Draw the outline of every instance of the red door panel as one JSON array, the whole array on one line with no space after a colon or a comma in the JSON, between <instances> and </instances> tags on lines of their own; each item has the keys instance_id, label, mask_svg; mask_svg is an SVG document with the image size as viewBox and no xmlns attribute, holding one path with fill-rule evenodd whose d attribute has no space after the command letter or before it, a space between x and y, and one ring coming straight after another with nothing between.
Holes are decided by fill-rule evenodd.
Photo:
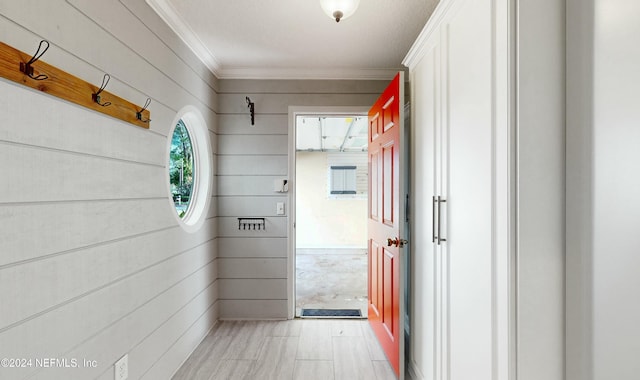
<instances>
[{"instance_id":1,"label":"red door panel","mask_svg":"<svg viewBox=\"0 0 640 380\"><path fill-rule=\"evenodd\" d=\"M381 176L381 172L379 164L379 150L377 149L374 151L369 151L369 171L370 175L369 194L369 212L370 218L377 221L379 218L379 212L378 208L380 203L379 202L379 188L376 184L380 181Z\"/></svg>"},{"instance_id":2,"label":"red door panel","mask_svg":"<svg viewBox=\"0 0 640 380\"><path fill-rule=\"evenodd\" d=\"M389 244L388 239L396 240L400 238L399 193L401 117L400 106L402 102L402 74L398 74L369 111L369 152L370 184L368 232L369 238L369 306L368 319L380 343L396 374L400 376L401 311L400 306L400 248L396 243Z\"/></svg>"},{"instance_id":3,"label":"red door panel","mask_svg":"<svg viewBox=\"0 0 640 380\"><path fill-rule=\"evenodd\" d=\"M383 275L384 291L383 295L384 301L384 309L382 322L388 336L391 341L395 340L393 335L394 327L394 316L393 309L394 291L393 287L394 269L394 255L389 250L385 249L383 259Z\"/></svg>"},{"instance_id":4,"label":"red door panel","mask_svg":"<svg viewBox=\"0 0 640 380\"><path fill-rule=\"evenodd\" d=\"M375 317L379 319L380 313L378 310L378 306L380 303L379 288L378 283L379 261L379 254L380 248L376 242L370 239L369 256L369 273L374 275L369 275L369 293L368 297L370 305L369 310L369 314L371 317L371 312L375 313Z\"/></svg>"},{"instance_id":5,"label":"red door panel","mask_svg":"<svg viewBox=\"0 0 640 380\"><path fill-rule=\"evenodd\" d=\"M382 184L382 196L383 200L382 204L383 214L383 222L388 225L393 227L394 223L394 207L393 203L394 195L394 185L393 181L394 177L394 157L393 159L394 151L394 139L387 144L387 145L382 148L383 173L381 178Z\"/></svg>"}]
</instances>

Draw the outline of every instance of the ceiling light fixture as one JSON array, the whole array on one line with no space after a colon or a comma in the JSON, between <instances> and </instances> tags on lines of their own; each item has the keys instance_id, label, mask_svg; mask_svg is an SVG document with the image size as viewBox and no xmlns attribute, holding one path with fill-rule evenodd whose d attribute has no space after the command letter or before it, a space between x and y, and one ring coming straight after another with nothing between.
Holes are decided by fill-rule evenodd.
<instances>
[{"instance_id":1,"label":"ceiling light fixture","mask_svg":"<svg viewBox=\"0 0 640 380\"><path fill-rule=\"evenodd\" d=\"M355 12L359 4L360 0L319 0L322 8L326 14L337 22L350 16Z\"/></svg>"}]
</instances>

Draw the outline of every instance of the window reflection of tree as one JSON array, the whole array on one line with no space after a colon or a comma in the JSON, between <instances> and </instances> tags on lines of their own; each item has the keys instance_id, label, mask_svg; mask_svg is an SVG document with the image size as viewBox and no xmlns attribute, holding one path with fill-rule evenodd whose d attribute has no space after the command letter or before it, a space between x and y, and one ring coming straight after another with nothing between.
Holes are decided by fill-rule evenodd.
<instances>
[{"instance_id":1,"label":"window reflection of tree","mask_svg":"<svg viewBox=\"0 0 640 380\"><path fill-rule=\"evenodd\" d=\"M183 217L187 210L191 199L194 175L194 169L193 150L191 138L187 129L183 121L179 120L174 130L171 143L170 160L170 180L171 190L176 208L179 215Z\"/></svg>"}]
</instances>

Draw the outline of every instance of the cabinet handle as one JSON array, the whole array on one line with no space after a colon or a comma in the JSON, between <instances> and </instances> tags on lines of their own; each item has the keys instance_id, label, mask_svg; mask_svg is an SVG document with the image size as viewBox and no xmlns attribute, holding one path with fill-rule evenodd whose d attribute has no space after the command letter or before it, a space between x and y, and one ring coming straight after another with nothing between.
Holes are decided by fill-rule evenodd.
<instances>
[{"instance_id":1,"label":"cabinet handle","mask_svg":"<svg viewBox=\"0 0 640 380\"><path fill-rule=\"evenodd\" d=\"M435 214L436 204L437 201L435 196L433 196L432 199L433 200L432 205L432 243L436 241L436 218Z\"/></svg>"},{"instance_id":2,"label":"cabinet handle","mask_svg":"<svg viewBox=\"0 0 640 380\"><path fill-rule=\"evenodd\" d=\"M441 196L438 196L437 203L438 201L438 211L437 209L438 217L437 237L438 245L442 244L440 243L442 242L446 242L447 240L443 238L441 238L441 203L447 202L446 201L446 200L441 198Z\"/></svg>"},{"instance_id":3,"label":"cabinet handle","mask_svg":"<svg viewBox=\"0 0 640 380\"><path fill-rule=\"evenodd\" d=\"M409 223L410 219L410 201L409 194L406 194L405 201L405 222L408 223Z\"/></svg>"}]
</instances>

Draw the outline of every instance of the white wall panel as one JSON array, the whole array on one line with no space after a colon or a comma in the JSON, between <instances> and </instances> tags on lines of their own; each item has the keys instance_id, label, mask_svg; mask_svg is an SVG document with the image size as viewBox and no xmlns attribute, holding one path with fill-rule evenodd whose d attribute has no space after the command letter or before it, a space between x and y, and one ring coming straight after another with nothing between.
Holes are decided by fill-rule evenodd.
<instances>
[{"instance_id":1,"label":"white wall panel","mask_svg":"<svg viewBox=\"0 0 640 380\"><path fill-rule=\"evenodd\" d=\"M288 150L288 139L287 135L220 135L219 140L218 154L225 154L287 154Z\"/></svg>"},{"instance_id":2,"label":"white wall panel","mask_svg":"<svg viewBox=\"0 0 640 380\"><path fill-rule=\"evenodd\" d=\"M115 243L72 252L65 254L14 266L4 267L0 279L0 288L5 289L14 288L12 295L3 301L3 312L0 316L0 326L5 327L53 307L89 293L135 273L148 269L160 260L170 258L167 254L179 253L190 250L205 251L216 245L213 241L203 244L193 241L188 248L181 250L175 246L183 244L166 241L153 241L148 234L136 239L122 240ZM28 286L35 283L40 284L38 287ZM176 249L169 251L168 247Z\"/></svg>"},{"instance_id":3,"label":"white wall panel","mask_svg":"<svg viewBox=\"0 0 640 380\"><path fill-rule=\"evenodd\" d=\"M175 82L197 98L206 99L212 95L212 87L192 70L185 70L183 60L172 51L166 48L165 44L152 32L144 25L137 21L137 14L131 13L121 2L97 2L90 0L66 0L71 5L105 30L110 32L118 40L125 41L134 48L133 51L166 75L167 79Z\"/></svg>"},{"instance_id":4,"label":"white wall panel","mask_svg":"<svg viewBox=\"0 0 640 380\"><path fill-rule=\"evenodd\" d=\"M197 57L189 47L185 45L180 37L176 35L170 27L154 12L149 12L145 1L135 0L119 0L131 13L136 15L148 29L161 40L163 44L179 57L181 61L188 65L202 80L208 83L217 91L218 86L218 80L211 72ZM141 47L139 51L145 51Z\"/></svg>"},{"instance_id":5,"label":"white wall panel","mask_svg":"<svg viewBox=\"0 0 640 380\"><path fill-rule=\"evenodd\" d=\"M281 279L286 278L286 259L282 258L218 258L219 279L229 279L233 278L242 279ZM221 293L226 290L221 289Z\"/></svg>"},{"instance_id":6,"label":"white wall panel","mask_svg":"<svg viewBox=\"0 0 640 380\"><path fill-rule=\"evenodd\" d=\"M274 181L278 179L285 179L285 176L236 176L227 175L218 177L218 196L272 196L280 193L274 191Z\"/></svg>"},{"instance_id":7,"label":"white wall panel","mask_svg":"<svg viewBox=\"0 0 640 380\"><path fill-rule=\"evenodd\" d=\"M56 201L75 200L134 198L157 198L166 196L167 191L165 167L142 164L38 148L4 143L0 142L0 162L3 162L2 175L5 179L13 179L0 182L0 202Z\"/></svg>"},{"instance_id":8,"label":"white wall panel","mask_svg":"<svg viewBox=\"0 0 640 380\"><path fill-rule=\"evenodd\" d=\"M287 319L287 300L219 300L220 308L220 319Z\"/></svg>"},{"instance_id":9,"label":"white wall panel","mask_svg":"<svg viewBox=\"0 0 640 380\"><path fill-rule=\"evenodd\" d=\"M105 358L100 364L112 364L138 342L132 342L126 347L103 345L86 350L78 349L79 344L91 344L91 339L105 335L119 334L112 329L114 325L151 301L155 302L163 294L186 279L192 276L196 279L192 290L182 289L181 295L183 306L187 300L183 298L190 291L198 292L210 284L212 275L216 270L212 250L201 248L162 262L150 268L61 306L50 312L44 313L7 329L0 330L0 354L4 357L46 357L54 353L69 353L74 350L78 356L95 355L95 360ZM164 311L155 310L156 313L174 313L176 309L171 309L166 306ZM143 319L136 322L138 324L148 324L153 320ZM159 325L164 321L158 320L146 328ZM104 363L110 358L114 361ZM77 316L83 316L80 321ZM130 331L133 337L137 336Z\"/></svg>"},{"instance_id":10,"label":"white wall panel","mask_svg":"<svg viewBox=\"0 0 640 380\"><path fill-rule=\"evenodd\" d=\"M3 128L0 132L0 140L30 145L46 147L75 152L159 165L164 165L166 156L165 148L166 140L163 136L124 122L114 123L114 119L106 116L98 117L95 112L48 95L40 94L34 90L5 81L0 81L0 112L3 116L3 122L10 126L20 126L20 128ZM25 122L24 114L30 114L29 122ZM139 144L140 140L147 141L147 144ZM50 117L53 113L57 117Z\"/></svg>"},{"instance_id":11,"label":"white wall panel","mask_svg":"<svg viewBox=\"0 0 640 380\"><path fill-rule=\"evenodd\" d=\"M256 216L276 216L276 205L280 202L285 204L285 215L288 215L288 199L285 194L280 196L264 197L235 197L227 196L218 198L219 206L219 211L218 215L222 217L227 216L245 217Z\"/></svg>"},{"instance_id":12,"label":"white wall panel","mask_svg":"<svg viewBox=\"0 0 640 380\"><path fill-rule=\"evenodd\" d=\"M213 194L210 201L209 208L208 212L206 216L207 219L215 218L218 214L218 199L217 195Z\"/></svg>"},{"instance_id":13,"label":"white wall panel","mask_svg":"<svg viewBox=\"0 0 640 380\"><path fill-rule=\"evenodd\" d=\"M272 300L275 299L285 299L287 290L286 279L219 279L219 284L220 288L219 295L219 300L234 299L238 300L243 299L255 300L262 299Z\"/></svg>"},{"instance_id":14,"label":"white wall panel","mask_svg":"<svg viewBox=\"0 0 640 380\"><path fill-rule=\"evenodd\" d=\"M224 175L228 174L237 175L277 175L286 176L288 159L287 155L257 155L245 156L232 155L228 156L218 156L218 175Z\"/></svg>"},{"instance_id":15,"label":"white wall panel","mask_svg":"<svg viewBox=\"0 0 640 380\"><path fill-rule=\"evenodd\" d=\"M640 370L638 355L640 305L637 301L640 290L640 279L638 275L640 244L640 199L637 194L640 187L640 140L638 94L640 53L630 42L640 38L640 26L637 21L640 3L633 1L609 0L567 1L567 68L567 163L567 272L566 287L567 365L566 378L572 380L636 379Z\"/></svg>"},{"instance_id":16,"label":"white wall panel","mask_svg":"<svg viewBox=\"0 0 640 380\"><path fill-rule=\"evenodd\" d=\"M219 138L215 131L210 128L209 129L210 139L212 151L212 154L215 155L218 153L218 144ZM216 124L217 126L217 122L216 120ZM217 116L216 119L217 121Z\"/></svg>"},{"instance_id":17,"label":"white wall panel","mask_svg":"<svg viewBox=\"0 0 640 380\"><path fill-rule=\"evenodd\" d=\"M154 366L144 373L144 378L148 379L171 378L171 374L175 373L183 363L180 358L188 358L198 345L211 329L211 325L217 323L219 302L209 308L197 321L193 323L190 327L167 351L163 352L162 358L155 362ZM96 379L100 380L110 380L114 379L114 367L113 366ZM135 366L131 370L129 378L136 375L141 370L141 366Z\"/></svg>"},{"instance_id":18,"label":"white wall panel","mask_svg":"<svg viewBox=\"0 0 640 380\"><path fill-rule=\"evenodd\" d=\"M2 254L0 258L0 267L10 263L26 260L105 242L122 239L141 234L176 226L177 222L170 213L176 212L168 199L150 199L142 200L133 200L41 203L12 204L10 203L0 204L0 240L2 244ZM15 225L25 226L19 231L12 230ZM61 218L60 215L71 215L67 218ZM145 218L137 218L144 214ZM34 240L32 236L39 236Z\"/></svg>"},{"instance_id":19,"label":"white wall panel","mask_svg":"<svg viewBox=\"0 0 640 380\"><path fill-rule=\"evenodd\" d=\"M121 354L130 347L136 347L130 354L130 378L137 378L131 375L137 371L148 369L151 365L138 359L134 354L142 352L143 348L148 350L147 356L159 357L166 351L169 341L152 349L141 346L153 333L168 331L166 323L177 314L190 313L195 319L199 314L197 308L210 308L217 290L215 281L203 290L199 289L209 280L212 263L206 266L173 286L112 325L65 354L70 357L94 360L98 363L98 368L56 368L43 370L37 373L34 379L67 379L73 376L80 376L84 378L95 378L97 374L108 372L113 368L110 364L118 360ZM102 347L109 347L109 351L104 351ZM185 300L190 301L184 307Z\"/></svg>"},{"instance_id":20,"label":"white wall panel","mask_svg":"<svg viewBox=\"0 0 640 380\"><path fill-rule=\"evenodd\" d=\"M105 72L112 76L106 90L142 106L148 96L152 99L150 131L0 79L0 177L7 179L0 182L0 282L4 291L0 296L0 349L3 357L48 357L66 354L98 360L101 373L78 371L41 371L35 378L85 379L113 373L113 362L135 347L145 360L146 371L161 360L166 365L153 367L154 378L169 378L212 325L218 314L216 279L217 221L215 199L202 229L190 234L179 227L168 198L167 173L167 139L176 112L186 105L194 105L201 111L209 129L214 152L217 145L217 80L146 4L144 0L94 2L79 0L26 1L21 4L5 1L0 8L0 32L3 42L31 54L43 38L52 43L42 60L98 86ZM159 337L172 337L160 345L141 345L152 332Z\"/></svg>"},{"instance_id":21,"label":"white wall panel","mask_svg":"<svg viewBox=\"0 0 640 380\"><path fill-rule=\"evenodd\" d=\"M566 19L564 3L552 0L534 2L521 2L518 7L518 66L521 73L518 85L518 123L517 170L519 179L517 200L518 226L517 248L518 254L518 306L517 337L518 343L518 362L517 379L522 380L565 380L564 344L565 310L564 290L565 222L565 123L565 27ZM540 28L539 20L545 18L545 28Z\"/></svg>"},{"instance_id":22,"label":"white wall panel","mask_svg":"<svg viewBox=\"0 0 640 380\"><path fill-rule=\"evenodd\" d=\"M201 341L204 336L211 330L210 327L217 319L217 308L213 305L195 323L191 325L189 330L178 339L161 358L155 364L149 371L145 373L141 379L155 380L168 373L175 368L179 368L182 363L179 359L190 354L193 350Z\"/></svg>"},{"instance_id":23,"label":"white wall panel","mask_svg":"<svg viewBox=\"0 0 640 380\"><path fill-rule=\"evenodd\" d=\"M263 115L256 121L255 125L251 125L249 112L242 114L223 114L219 115L219 126L218 133L226 135L264 135L273 134L286 135L288 132L288 116L285 114Z\"/></svg>"},{"instance_id":24,"label":"white wall panel","mask_svg":"<svg viewBox=\"0 0 640 380\"><path fill-rule=\"evenodd\" d=\"M287 238L266 238L258 237L250 239L242 238L226 238L222 237L217 239L218 247L218 258L225 258L241 257L250 258L264 258L268 257L287 258Z\"/></svg>"},{"instance_id":25,"label":"white wall panel","mask_svg":"<svg viewBox=\"0 0 640 380\"><path fill-rule=\"evenodd\" d=\"M178 110L169 107L153 100L152 103L149 107L151 114L150 128L152 131L168 138L174 125L172 124ZM203 115L210 129L211 118L207 118L203 113Z\"/></svg>"},{"instance_id":26,"label":"white wall panel","mask_svg":"<svg viewBox=\"0 0 640 380\"><path fill-rule=\"evenodd\" d=\"M217 319L213 312L214 286L209 286L183 308L179 310L173 315L158 329L148 336L130 352L130 378L135 379L158 379L166 376L182 364L181 358L187 357L215 323ZM186 332L182 331L181 326L190 326ZM170 353L173 349L177 353Z\"/></svg>"}]
</instances>

